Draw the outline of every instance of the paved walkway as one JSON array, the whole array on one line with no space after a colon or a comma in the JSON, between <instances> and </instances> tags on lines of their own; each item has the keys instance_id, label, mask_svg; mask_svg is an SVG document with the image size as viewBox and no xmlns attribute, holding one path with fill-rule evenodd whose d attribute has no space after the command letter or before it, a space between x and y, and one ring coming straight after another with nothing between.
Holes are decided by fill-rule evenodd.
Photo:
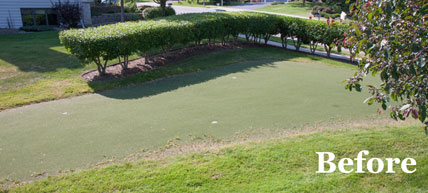
<instances>
[{"instance_id":1,"label":"paved walkway","mask_svg":"<svg viewBox=\"0 0 428 193\"><path fill-rule=\"evenodd\" d=\"M347 56L331 53L330 56L333 59L346 60L350 60L349 56ZM268 41L267 44L270 45L278 47L282 47L282 44L277 42L272 41ZM315 53L313 54L320 56L327 57L327 53L322 51L315 51ZM298 50L301 52L312 54L310 50L311 49L304 48L302 47ZM287 44L287 49L295 50L296 49L294 45ZM245 36L244 35L240 35L241 38L245 38ZM263 43L265 42L263 39L259 40ZM252 40L254 40L254 38L249 38Z\"/></svg>"}]
</instances>

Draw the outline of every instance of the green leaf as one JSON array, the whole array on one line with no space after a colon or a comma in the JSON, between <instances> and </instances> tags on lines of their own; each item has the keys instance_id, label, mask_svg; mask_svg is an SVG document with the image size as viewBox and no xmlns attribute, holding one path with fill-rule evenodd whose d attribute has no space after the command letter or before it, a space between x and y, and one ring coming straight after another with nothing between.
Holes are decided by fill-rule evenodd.
<instances>
[{"instance_id":1,"label":"green leaf","mask_svg":"<svg viewBox=\"0 0 428 193\"><path fill-rule=\"evenodd\" d=\"M427 116L426 107L425 105L420 105L419 108L418 117L421 122L424 122L425 121Z\"/></svg>"}]
</instances>

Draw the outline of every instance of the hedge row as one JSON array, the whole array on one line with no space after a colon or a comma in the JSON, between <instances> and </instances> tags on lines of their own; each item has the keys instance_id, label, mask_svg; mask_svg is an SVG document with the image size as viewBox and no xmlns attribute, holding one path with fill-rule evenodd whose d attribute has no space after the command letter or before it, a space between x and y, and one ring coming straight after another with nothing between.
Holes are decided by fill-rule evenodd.
<instances>
[{"instance_id":1,"label":"hedge row","mask_svg":"<svg viewBox=\"0 0 428 193\"><path fill-rule=\"evenodd\" d=\"M60 32L59 36L61 43L82 61L87 63L95 62L101 75L105 73L107 61L117 58L122 59L122 64L123 68L127 68L128 60L128 56L137 53L147 53L150 49L157 48L162 48L165 52L174 45L179 43L183 44L193 42L200 44L201 40L208 39L208 40L221 39L223 43L227 37L233 37L236 41L239 34L244 34L249 42L250 37L267 40L273 35L280 33L284 43L287 38L293 38L297 50L304 43L310 43L312 48L321 43L325 45L327 51L330 52L336 41L342 39L347 26L335 24L329 24L325 22L259 13L249 12L236 12L232 13L201 13L189 14L166 17L161 19L121 23L93 28L67 30ZM286 47L286 43L282 44Z\"/></svg>"}]
</instances>

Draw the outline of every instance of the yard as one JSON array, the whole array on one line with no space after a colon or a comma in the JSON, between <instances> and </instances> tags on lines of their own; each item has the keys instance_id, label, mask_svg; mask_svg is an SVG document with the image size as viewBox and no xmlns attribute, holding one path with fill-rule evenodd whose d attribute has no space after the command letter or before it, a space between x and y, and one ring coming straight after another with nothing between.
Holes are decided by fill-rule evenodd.
<instances>
[{"instance_id":1,"label":"yard","mask_svg":"<svg viewBox=\"0 0 428 193\"><path fill-rule=\"evenodd\" d=\"M58 32L43 32L41 33L17 34L0 36L0 66L0 110L28 103L66 97L75 95L79 93L91 92L91 88L79 77L81 73L95 67L91 65L85 67L78 62L76 58L70 56L67 52L64 47L60 45L58 38Z\"/></svg>"},{"instance_id":2,"label":"yard","mask_svg":"<svg viewBox=\"0 0 428 193\"><path fill-rule=\"evenodd\" d=\"M390 76L395 79L413 77L398 74L392 65L392 75L387 71L375 71L376 63L368 63L362 68L341 61L243 40L238 36L268 38L280 34L331 46L347 45L345 39L349 25L335 25L298 18L250 12L186 14L138 22L129 22L84 29L73 29L61 31L6 35L0 36L0 162L0 192L234 192L425 192L428 188L424 181L428 172L427 141L420 121L392 121L389 112L401 119L412 116L424 122L426 117L426 90L421 80L425 80L425 63L412 70L420 87L405 88L413 92L417 91L419 110L408 104L394 109L395 102L369 106L365 103L390 99L375 90L371 93L366 92L369 85L392 86L381 82ZM417 161L415 174L404 173L398 165L394 166L396 173L343 173L317 174L317 152L334 152L339 158L354 158L361 150L370 150L366 160L373 158L413 158ZM287 14L308 11L313 4L309 2L303 7L294 2L282 6L296 6ZM427 49L423 37L415 40L421 42L420 59ZM82 65L72 54L93 63ZM109 67L104 65L118 63L117 57L123 58L123 63ZM349 92L348 90L365 88L364 92ZM344 164L348 170L358 166ZM366 76L365 70L370 70L372 76Z\"/></svg>"},{"instance_id":3,"label":"yard","mask_svg":"<svg viewBox=\"0 0 428 193\"><path fill-rule=\"evenodd\" d=\"M308 18L311 14L312 8L315 6L325 6L325 4L321 3L311 2L307 2L304 4L301 2L290 2L292 3L288 3L276 5L272 5L266 6L258 9L256 10L262 11L273 12L299 16Z\"/></svg>"},{"instance_id":4,"label":"yard","mask_svg":"<svg viewBox=\"0 0 428 193\"><path fill-rule=\"evenodd\" d=\"M230 51L217 52L201 56L197 56L170 66L146 73L144 77L150 77L203 70L196 73L168 78L144 84L138 84L85 96L32 105L21 108L11 109L0 113L0 130L1 164L0 178L31 180L34 174L54 174L59 170L70 168L84 168L113 157L120 159L142 149L155 149L167 145L168 141L179 138L182 143L190 142L193 137L202 138L211 137L225 140L263 130L277 130L312 125L367 118L375 114L375 109L361 104L367 95L357 95L344 91L342 81L353 73L355 67L344 63L276 48L249 48ZM26 34L20 36L38 35L49 44L44 46L39 39L25 44L19 40L12 44L14 35L8 41L17 48L13 51L23 57L6 58L8 52L4 47L2 53L5 69L16 69L13 74L32 75L25 78L11 79L23 86L17 88L3 87L2 96L9 95L11 99L15 100L22 96L32 99L33 93L51 93L68 95L62 88L83 88L69 93L81 94L82 90L91 93L91 87L79 77L80 73L94 66L82 67L60 47L53 32L44 33ZM59 60L37 61L38 56L47 54ZM32 46L33 51L19 53L19 49L24 50ZM106 87L123 84L116 82L108 82ZM64 62L63 66L53 68L56 62ZM43 83L50 86L39 88ZM24 149L20 142L26 141ZM29 86L28 95L24 92Z\"/></svg>"},{"instance_id":5,"label":"yard","mask_svg":"<svg viewBox=\"0 0 428 193\"><path fill-rule=\"evenodd\" d=\"M192 1L183 1L173 2L173 5L178 6L182 6L199 7L214 7L217 5L213 2L215 1L204 1L206 2L204 6L203 0L198 0L200 1L194 0L190 0ZM243 1L234 1L226 2L226 0L224 6L229 6L240 5L244 3Z\"/></svg>"}]
</instances>

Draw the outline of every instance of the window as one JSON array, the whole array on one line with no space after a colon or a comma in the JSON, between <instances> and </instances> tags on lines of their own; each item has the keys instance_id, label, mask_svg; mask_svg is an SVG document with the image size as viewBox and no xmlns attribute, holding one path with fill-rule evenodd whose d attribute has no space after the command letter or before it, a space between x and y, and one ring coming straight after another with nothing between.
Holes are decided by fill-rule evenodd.
<instances>
[{"instance_id":1,"label":"window","mask_svg":"<svg viewBox=\"0 0 428 193\"><path fill-rule=\"evenodd\" d=\"M21 9L22 21L24 26L37 25L58 25L58 22L57 15L54 9L50 8L23 8Z\"/></svg>"}]
</instances>

